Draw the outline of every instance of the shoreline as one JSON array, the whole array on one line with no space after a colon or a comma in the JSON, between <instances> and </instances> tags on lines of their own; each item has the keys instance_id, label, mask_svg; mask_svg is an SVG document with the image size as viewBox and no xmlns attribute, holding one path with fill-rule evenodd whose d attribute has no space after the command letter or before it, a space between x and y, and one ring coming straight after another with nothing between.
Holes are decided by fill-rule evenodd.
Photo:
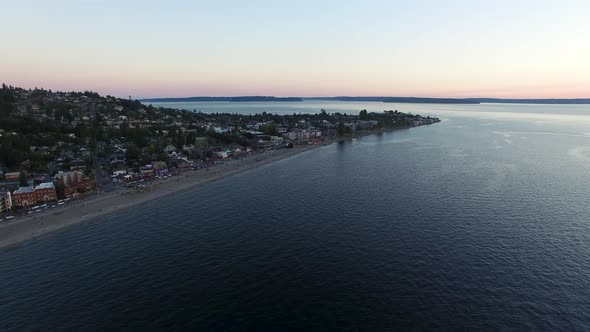
<instances>
[{"instance_id":1,"label":"shoreline","mask_svg":"<svg viewBox=\"0 0 590 332\"><path fill-rule=\"evenodd\" d=\"M408 129L413 127L402 127L368 131L325 141L320 144L297 146L292 149L285 149L269 151L253 156L247 159L232 160L220 165L207 169L192 170L179 175L152 183L142 190L132 189L111 192L83 199L62 209L57 210L49 210L39 215L28 216L9 222L0 223L0 251L9 250L29 241L81 224L93 221L98 218L114 212L129 208L164 196L171 195L256 168L297 155L301 153L340 142L362 137Z\"/></svg>"},{"instance_id":2,"label":"shoreline","mask_svg":"<svg viewBox=\"0 0 590 332\"><path fill-rule=\"evenodd\" d=\"M150 184L145 190L133 190L117 191L103 194L81 200L60 210L49 210L39 215L28 216L13 221L0 223L0 251L8 250L24 243L70 227L92 221L102 216L165 196L170 195L190 189L271 163L288 158L313 149L356 138L398 130L396 129L373 131L331 140L315 145L307 145L290 149L285 149L266 152L248 159L234 160L209 169L194 170Z\"/></svg>"}]
</instances>

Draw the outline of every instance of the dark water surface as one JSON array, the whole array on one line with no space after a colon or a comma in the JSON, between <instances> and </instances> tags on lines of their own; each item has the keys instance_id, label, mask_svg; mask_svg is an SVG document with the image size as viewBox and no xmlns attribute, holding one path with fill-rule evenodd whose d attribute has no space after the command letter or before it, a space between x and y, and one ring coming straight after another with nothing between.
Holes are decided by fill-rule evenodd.
<instances>
[{"instance_id":1,"label":"dark water surface","mask_svg":"<svg viewBox=\"0 0 590 332\"><path fill-rule=\"evenodd\" d=\"M127 210L0 252L0 331L29 330L181 329L186 330L325 330L457 329L580 330L590 329L590 120L581 109L572 109L564 116L538 105L540 112L505 104L502 109L467 112L442 108L429 113L443 117L443 123L325 146L269 165Z\"/></svg>"}]
</instances>

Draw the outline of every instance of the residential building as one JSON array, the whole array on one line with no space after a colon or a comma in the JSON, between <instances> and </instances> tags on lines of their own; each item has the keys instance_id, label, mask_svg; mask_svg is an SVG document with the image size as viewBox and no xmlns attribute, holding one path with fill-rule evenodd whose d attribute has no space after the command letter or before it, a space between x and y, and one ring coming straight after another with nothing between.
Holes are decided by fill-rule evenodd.
<instances>
[{"instance_id":1,"label":"residential building","mask_svg":"<svg viewBox=\"0 0 590 332\"><path fill-rule=\"evenodd\" d=\"M8 191L4 193L0 193L0 213L6 213L11 211L12 209L12 196L10 192L11 191Z\"/></svg>"},{"instance_id":2,"label":"residential building","mask_svg":"<svg viewBox=\"0 0 590 332\"><path fill-rule=\"evenodd\" d=\"M37 201L36 199L35 188L32 186L25 187L20 187L12 193L12 198L14 206L22 207L26 207L35 205Z\"/></svg>"},{"instance_id":3,"label":"residential building","mask_svg":"<svg viewBox=\"0 0 590 332\"><path fill-rule=\"evenodd\" d=\"M5 179L9 181L14 180L19 180L20 174L20 172L8 172L4 174L5 178Z\"/></svg>"},{"instance_id":4,"label":"residential building","mask_svg":"<svg viewBox=\"0 0 590 332\"><path fill-rule=\"evenodd\" d=\"M54 178L58 181L65 187L71 186L79 183L83 181L85 177L83 172L79 171L61 172L61 171L56 174Z\"/></svg>"},{"instance_id":5,"label":"residential building","mask_svg":"<svg viewBox=\"0 0 590 332\"><path fill-rule=\"evenodd\" d=\"M312 129L310 132L310 136L313 138L317 138L322 136L322 131L318 129Z\"/></svg>"},{"instance_id":6,"label":"residential building","mask_svg":"<svg viewBox=\"0 0 590 332\"><path fill-rule=\"evenodd\" d=\"M220 147L216 147L212 149L212 152L215 157L222 158L227 158L228 156L228 150Z\"/></svg>"},{"instance_id":7,"label":"residential building","mask_svg":"<svg viewBox=\"0 0 590 332\"><path fill-rule=\"evenodd\" d=\"M113 171L113 176L124 175L128 174L127 169L118 169Z\"/></svg>"},{"instance_id":8,"label":"residential building","mask_svg":"<svg viewBox=\"0 0 590 332\"><path fill-rule=\"evenodd\" d=\"M75 171L83 171L86 167L86 162L83 160L78 158L70 162L70 170Z\"/></svg>"},{"instance_id":9,"label":"residential building","mask_svg":"<svg viewBox=\"0 0 590 332\"><path fill-rule=\"evenodd\" d=\"M291 131L292 132L283 133L283 137L289 139L289 140L293 140L297 139L297 136L295 132Z\"/></svg>"},{"instance_id":10,"label":"residential building","mask_svg":"<svg viewBox=\"0 0 590 332\"><path fill-rule=\"evenodd\" d=\"M157 176L163 176L168 175L168 167L166 163L167 162L160 161L152 163L153 167L153 168Z\"/></svg>"},{"instance_id":11,"label":"residential building","mask_svg":"<svg viewBox=\"0 0 590 332\"><path fill-rule=\"evenodd\" d=\"M142 177L153 177L155 174L154 170L151 164L140 168L140 173Z\"/></svg>"},{"instance_id":12,"label":"residential building","mask_svg":"<svg viewBox=\"0 0 590 332\"><path fill-rule=\"evenodd\" d=\"M80 191L87 191L92 189L92 181L85 176L83 172L79 171L71 171L69 172L60 172L55 175L55 180L60 182L64 188L64 193L65 197L71 197L76 195Z\"/></svg>"},{"instance_id":13,"label":"residential building","mask_svg":"<svg viewBox=\"0 0 590 332\"><path fill-rule=\"evenodd\" d=\"M378 121L374 120L362 120L357 122L357 126L360 128L372 128L378 126Z\"/></svg>"},{"instance_id":14,"label":"residential building","mask_svg":"<svg viewBox=\"0 0 590 332\"><path fill-rule=\"evenodd\" d=\"M302 130L298 130L297 132L296 130L296 139L299 140L305 140L310 138L310 133L307 131Z\"/></svg>"},{"instance_id":15,"label":"residential building","mask_svg":"<svg viewBox=\"0 0 590 332\"><path fill-rule=\"evenodd\" d=\"M53 201L57 200L57 195L54 183L52 182L46 182L40 184L34 188L35 198L36 196L36 202L39 203Z\"/></svg>"}]
</instances>

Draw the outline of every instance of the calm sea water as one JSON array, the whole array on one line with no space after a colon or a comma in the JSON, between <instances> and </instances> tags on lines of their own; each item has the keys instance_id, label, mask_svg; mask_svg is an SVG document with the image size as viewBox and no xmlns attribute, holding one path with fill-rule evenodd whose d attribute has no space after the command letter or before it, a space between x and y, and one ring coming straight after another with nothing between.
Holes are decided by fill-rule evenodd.
<instances>
[{"instance_id":1,"label":"calm sea water","mask_svg":"<svg viewBox=\"0 0 590 332\"><path fill-rule=\"evenodd\" d=\"M48 330L165 329L198 330L389 330L393 329L552 330L587 330L590 326L590 114L589 106L533 105L424 105L396 104L385 108L442 117L440 124L362 138L319 148L260 168L167 197L0 252L0 330ZM383 104L305 102L295 111L384 109ZM252 111L256 104L204 105L203 111ZM290 106L279 103L264 106L275 113Z\"/></svg>"}]
</instances>

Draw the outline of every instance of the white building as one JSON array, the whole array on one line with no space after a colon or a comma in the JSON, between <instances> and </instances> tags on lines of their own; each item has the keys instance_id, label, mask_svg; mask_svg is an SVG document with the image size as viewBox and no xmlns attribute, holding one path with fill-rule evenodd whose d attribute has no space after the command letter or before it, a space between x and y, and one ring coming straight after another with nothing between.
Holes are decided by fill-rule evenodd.
<instances>
[{"instance_id":1,"label":"white building","mask_svg":"<svg viewBox=\"0 0 590 332\"><path fill-rule=\"evenodd\" d=\"M286 132L288 133L283 133L283 137L290 140L295 140L296 138L296 133L294 132Z\"/></svg>"},{"instance_id":2,"label":"white building","mask_svg":"<svg viewBox=\"0 0 590 332\"><path fill-rule=\"evenodd\" d=\"M9 190L5 193L0 193L0 213L6 213L11 211L12 209L12 196Z\"/></svg>"}]
</instances>

